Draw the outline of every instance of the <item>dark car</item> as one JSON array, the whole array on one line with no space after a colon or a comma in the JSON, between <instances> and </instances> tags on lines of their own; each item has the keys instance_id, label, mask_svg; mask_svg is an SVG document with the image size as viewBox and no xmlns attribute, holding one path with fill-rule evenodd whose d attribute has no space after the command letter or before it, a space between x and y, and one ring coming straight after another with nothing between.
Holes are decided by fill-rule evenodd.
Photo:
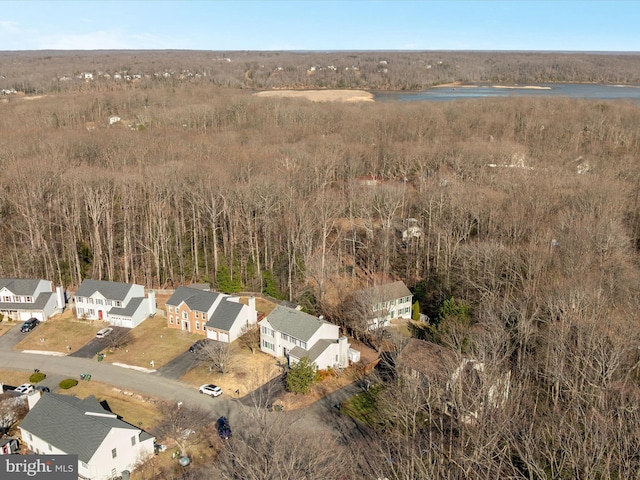
<instances>
[{"instance_id":1,"label":"dark car","mask_svg":"<svg viewBox=\"0 0 640 480\"><path fill-rule=\"evenodd\" d=\"M200 351L207 343L207 339L201 339L197 341L189 348L189 353L194 353Z\"/></svg>"},{"instance_id":2,"label":"dark car","mask_svg":"<svg viewBox=\"0 0 640 480\"><path fill-rule=\"evenodd\" d=\"M38 319L34 318L30 318L29 320L25 321L21 328L21 332L29 332L38 326L40 322Z\"/></svg>"},{"instance_id":3,"label":"dark car","mask_svg":"<svg viewBox=\"0 0 640 480\"><path fill-rule=\"evenodd\" d=\"M219 435L221 439L226 440L232 436L232 432L227 418L223 416L217 420L217 427Z\"/></svg>"}]
</instances>

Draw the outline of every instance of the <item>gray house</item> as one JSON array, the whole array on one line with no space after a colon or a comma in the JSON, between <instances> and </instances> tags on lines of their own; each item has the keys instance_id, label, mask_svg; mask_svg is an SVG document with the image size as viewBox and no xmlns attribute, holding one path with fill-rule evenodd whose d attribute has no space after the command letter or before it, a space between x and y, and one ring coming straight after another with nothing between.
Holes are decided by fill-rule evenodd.
<instances>
[{"instance_id":1,"label":"gray house","mask_svg":"<svg viewBox=\"0 0 640 480\"><path fill-rule=\"evenodd\" d=\"M330 323L321 318L315 317L298 310L278 305L269 315L259 322L260 328L260 350L275 357L287 357L289 364L296 363L305 356L315 363L319 369L325 369L329 367L342 368L349 366L349 360L356 361L360 353L350 348L347 337L340 335L338 326Z\"/></svg>"},{"instance_id":2,"label":"gray house","mask_svg":"<svg viewBox=\"0 0 640 480\"><path fill-rule=\"evenodd\" d=\"M359 300L365 310L362 314L366 315L369 329L374 329L387 326L392 319L401 318L411 318L412 296L411 292L401 280L389 283L383 284L362 290L356 293L355 297Z\"/></svg>"},{"instance_id":3,"label":"gray house","mask_svg":"<svg viewBox=\"0 0 640 480\"><path fill-rule=\"evenodd\" d=\"M83 479L102 480L116 478L126 470L130 471L154 454L154 437L142 430L121 420L113 413L103 408L94 396L81 399L71 396L46 393L41 396L32 395L37 400L19 426L23 443L32 451L38 454L78 454L78 477Z\"/></svg>"},{"instance_id":4,"label":"gray house","mask_svg":"<svg viewBox=\"0 0 640 480\"><path fill-rule=\"evenodd\" d=\"M51 281L39 279L4 279L0 280L0 314L13 320L23 321L33 317L45 322L51 316L64 310L65 302L62 287L58 287L55 292Z\"/></svg>"},{"instance_id":5,"label":"gray house","mask_svg":"<svg viewBox=\"0 0 640 480\"><path fill-rule=\"evenodd\" d=\"M85 279L75 294L76 316L80 318L85 318L91 320L103 320L114 326L134 328L146 318L155 314L156 308L155 293L150 291L148 297L145 297L145 288L141 285L97 280Z\"/></svg>"}]
</instances>

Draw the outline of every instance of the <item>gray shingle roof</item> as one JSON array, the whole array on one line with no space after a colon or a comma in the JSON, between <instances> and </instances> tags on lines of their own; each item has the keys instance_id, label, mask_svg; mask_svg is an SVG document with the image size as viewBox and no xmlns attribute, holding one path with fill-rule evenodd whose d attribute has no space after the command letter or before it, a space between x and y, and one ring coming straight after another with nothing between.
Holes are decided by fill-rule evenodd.
<instances>
[{"instance_id":1,"label":"gray shingle roof","mask_svg":"<svg viewBox=\"0 0 640 480\"><path fill-rule=\"evenodd\" d=\"M320 329L322 325L329 322L325 321L301 311L281 306L277 306L267 317L267 321L271 324L276 331L283 332L295 338L306 342Z\"/></svg>"},{"instance_id":2,"label":"gray shingle roof","mask_svg":"<svg viewBox=\"0 0 640 480\"><path fill-rule=\"evenodd\" d=\"M244 305L233 301L223 300L217 307L206 324L207 327L228 332L232 327L234 323L241 311Z\"/></svg>"},{"instance_id":3,"label":"gray shingle roof","mask_svg":"<svg viewBox=\"0 0 640 480\"><path fill-rule=\"evenodd\" d=\"M71 396L48 393L43 395L25 417L20 425L24 429L68 454L78 454L80 461L89 462L112 428L120 428L129 429L135 432L140 432L137 428L119 419L111 412L105 410L93 395L82 400Z\"/></svg>"},{"instance_id":4,"label":"gray shingle roof","mask_svg":"<svg viewBox=\"0 0 640 480\"><path fill-rule=\"evenodd\" d=\"M100 293L107 299L123 301L132 287L132 285L127 283L104 281L100 280L84 279L82 282L75 295L83 297L89 297L96 292Z\"/></svg>"},{"instance_id":5,"label":"gray shingle roof","mask_svg":"<svg viewBox=\"0 0 640 480\"><path fill-rule=\"evenodd\" d=\"M33 295L41 280L35 279L6 279L2 278L4 279L0 279L0 290L6 287L8 290L17 295Z\"/></svg>"},{"instance_id":6,"label":"gray shingle roof","mask_svg":"<svg viewBox=\"0 0 640 480\"><path fill-rule=\"evenodd\" d=\"M321 354L325 352L328 347L332 344L336 344L338 340L322 339L317 341L311 349L305 350L300 347L295 347L289 352L291 356L300 359L304 357L308 357L310 361L314 362Z\"/></svg>"},{"instance_id":7,"label":"gray shingle roof","mask_svg":"<svg viewBox=\"0 0 640 480\"><path fill-rule=\"evenodd\" d=\"M54 294L53 292L44 292L38 295L33 303L24 303L4 302L0 302L0 309L5 310L38 310L43 309L49 300Z\"/></svg>"},{"instance_id":8,"label":"gray shingle roof","mask_svg":"<svg viewBox=\"0 0 640 480\"><path fill-rule=\"evenodd\" d=\"M109 310L109 315L115 315L125 317L129 317L133 316L142 302L146 300L144 297L132 297L129 301L126 307L114 307Z\"/></svg>"},{"instance_id":9,"label":"gray shingle roof","mask_svg":"<svg viewBox=\"0 0 640 480\"><path fill-rule=\"evenodd\" d=\"M166 301L166 305L178 306L184 301L192 311L207 312L216 300L220 294L215 292L206 291L182 286L179 286L171 297Z\"/></svg>"},{"instance_id":10,"label":"gray shingle roof","mask_svg":"<svg viewBox=\"0 0 640 480\"><path fill-rule=\"evenodd\" d=\"M361 291L361 295L364 295L366 299L371 300L376 303L389 301L404 297L410 296L412 295L410 291L402 281L397 281L390 283L384 284L365 289Z\"/></svg>"}]
</instances>

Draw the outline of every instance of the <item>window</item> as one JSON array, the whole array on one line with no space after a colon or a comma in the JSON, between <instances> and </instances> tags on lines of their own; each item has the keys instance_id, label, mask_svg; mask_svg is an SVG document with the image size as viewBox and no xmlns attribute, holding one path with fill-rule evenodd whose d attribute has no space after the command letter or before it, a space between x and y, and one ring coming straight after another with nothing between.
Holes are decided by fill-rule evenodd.
<instances>
[{"instance_id":1,"label":"window","mask_svg":"<svg viewBox=\"0 0 640 480\"><path fill-rule=\"evenodd\" d=\"M112 306L112 301L108 299L106 300L105 301L105 305L110 306Z\"/></svg>"},{"instance_id":2,"label":"window","mask_svg":"<svg viewBox=\"0 0 640 480\"><path fill-rule=\"evenodd\" d=\"M84 313L84 309L82 308L77 308L77 316L81 317Z\"/></svg>"},{"instance_id":3,"label":"window","mask_svg":"<svg viewBox=\"0 0 640 480\"><path fill-rule=\"evenodd\" d=\"M29 431L28 437L29 435L29 440L32 441L33 440L32 435Z\"/></svg>"},{"instance_id":4,"label":"window","mask_svg":"<svg viewBox=\"0 0 640 480\"><path fill-rule=\"evenodd\" d=\"M95 316L95 310L93 309L88 309L88 314L91 316Z\"/></svg>"},{"instance_id":5,"label":"window","mask_svg":"<svg viewBox=\"0 0 640 480\"><path fill-rule=\"evenodd\" d=\"M195 313L195 318L199 319L200 317L200 313L198 312Z\"/></svg>"},{"instance_id":6,"label":"window","mask_svg":"<svg viewBox=\"0 0 640 480\"><path fill-rule=\"evenodd\" d=\"M120 307L122 306L122 302L120 301L115 301L115 303L116 307Z\"/></svg>"},{"instance_id":7,"label":"window","mask_svg":"<svg viewBox=\"0 0 640 480\"><path fill-rule=\"evenodd\" d=\"M200 323L201 322L197 321L195 323L195 329L198 330L200 329Z\"/></svg>"},{"instance_id":8,"label":"window","mask_svg":"<svg viewBox=\"0 0 640 480\"><path fill-rule=\"evenodd\" d=\"M268 349L273 351L274 349L274 345L272 343L265 341L263 341L263 346Z\"/></svg>"},{"instance_id":9,"label":"window","mask_svg":"<svg viewBox=\"0 0 640 480\"><path fill-rule=\"evenodd\" d=\"M133 436L131 438L131 445L134 446L136 445L136 438L137 437Z\"/></svg>"},{"instance_id":10,"label":"window","mask_svg":"<svg viewBox=\"0 0 640 480\"><path fill-rule=\"evenodd\" d=\"M85 464L87 463L80 461L82 462L80 462L83 469L88 469L88 464Z\"/></svg>"},{"instance_id":11,"label":"window","mask_svg":"<svg viewBox=\"0 0 640 480\"><path fill-rule=\"evenodd\" d=\"M103 305L103 300L101 299L96 299L96 304L101 305Z\"/></svg>"},{"instance_id":12,"label":"window","mask_svg":"<svg viewBox=\"0 0 640 480\"><path fill-rule=\"evenodd\" d=\"M173 318L173 316L171 315L169 316L170 324L173 324L174 323Z\"/></svg>"},{"instance_id":13,"label":"window","mask_svg":"<svg viewBox=\"0 0 640 480\"><path fill-rule=\"evenodd\" d=\"M168 312L172 313L173 312L173 308L172 306L168 306Z\"/></svg>"},{"instance_id":14,"label":"window","mask_svg":"<svg viewBox=\"0 0 640 480\"><path fill-rule=\"evenodd\" d=\"M10 296L4 296L3 299L4 302L11 302L11 298L13 297Z\"/></svg>"},{"instance_id":15,"label":"window","mask_svg":"<svg viewBox=\"0 0 640 480\"><path fill-rule=\"evenodd\" d=\"M307 343L305 342L300 342L301 349L302 347L305 351L307 348Z\"/></svg>"},{"instance_id":16,"label":"window","mask_svg":"<svg viewBox=\"0 0 640 480\"><path fill-rule=\"evenodd\" d=\"M50 452L52 451L52 447L51 444L48 444L48 448Z\"/></svg>"},{"instance_id":17,"label":"window","mask_svg":"<svg viewBox=\"0 0 640 480\"><path fill-rule=\"evenodd\" d=\"M182 318L185 320L189 319L188 318L188 313L187 311L183 311L182 314Z\"/></svg>"},{"instance_id":18,"label":"window","mask_svg":"<svg viewBox=\"0 0 640 480\"><path fill-rule=\"evenodd\" d=\"M288 340L288 335L282 332L281 333L281 338L284 340Z\"/></svg>"},{"instance_id":19,"label":"window","mask_svg":"<svg viewBox=\"0 0 640 480\"><path fill-rule=\"evenodd\" d=\"M94 303L94 299L92 298L87 298L87 302L88 304L92 304Z\"/></svg>"},{"instance_id":20,"label":"window","mask_svg":"<svg viewBox=\"0 0 640 480\"><path fill-rule=\"evenodd\" d=\"M117 456L117 449L115 448L113 449L112 450L112 458L116 458Z\"/></svg>"},{"instance_id":21,"label":"window","mask_svg":"<svg viewBox=\"0 0 640 480\"><path fill-rule=\"evenodd\" d=\"M29 296L26 297L26 302L31 303L33 303L33 297Z\"/></svg>"}]
</instances>

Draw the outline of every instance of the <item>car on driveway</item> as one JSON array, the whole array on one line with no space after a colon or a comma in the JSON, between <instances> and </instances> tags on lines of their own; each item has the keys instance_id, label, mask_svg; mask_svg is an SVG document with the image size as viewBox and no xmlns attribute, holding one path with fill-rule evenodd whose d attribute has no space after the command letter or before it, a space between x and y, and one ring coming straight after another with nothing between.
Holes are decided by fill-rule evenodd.
<instances>
[{"instance_id":1,"label":"car on driveway","mask_svg":"<svg viewBox=\"0 0 640 480\"><path fill-rule=\"evenodd\" d=\"M232 435L232 431L227 418L223 416L223 417L218 418L217 423L217 427L218 433L221 439L225 440L229 439Z\"/></svg>"},{"instance_id":2,"label":"car on driveway","mask_svg":"<svg viewBox=\"0 0 640 480\"><path fill-rule=\"evenodd\" d=\"M104 328L103 328L96 333L96 338L103 338L112 333L113 329L114 328L108 327Z\"/></svg>"},{"instance_id":3,"label":"car on driveway","mask_svg":"<svg viewBox=\"0 0 640 480\"><path fill-rule=\"evenodd\" d=\"M47 393L51 391L49 387L40 385L38 386L36 386L36 390L42 393Z\"/></svg>"},{"instance_id":4,"label":"car on driveway","mask_svg":"<svg viewBox=\"0 0 640 480\"><path fill-rule=\"evenodd\" d=\"M32 392L35 391L35 386L31 384L27 383L26 383L16 387L15 392L21 394L27 394Z\"/></svg>"},{"instance_id":5,"label":"car on driveway","mask_svg":"<svg viewBox=\"0 0 640 480\"><path fill-rule=\"evenodd\" d=\"M202 394L211 395L209 396L216 397L222 394L222 390L220 387L213 384L205 384L201 386L200 385L199 392Z\"/></svg>"},{"instance_id":6,"label":"car on driveway","mask_svg":"<svg viewBox=\"0 0 640 480\"><path fill-rule=\"evenodd\" d=\"M197 340L194 344L190 346L189 351L191 353L195 353L201 350L207 345L208 341L207 339L199 339L201 340Z\"/></svg>"},{"instance_id":7,"label":"car on driveway","mask_svg":"<svg viewBox=\"0 0 640 480\"><path fill-rule=\"evenodd\" d=\"M21 328L21 332L29 332L38 326L40 322L38 319L34 318L30 318L29 320L25 321Z\"/></svg>"}]
</instances>

